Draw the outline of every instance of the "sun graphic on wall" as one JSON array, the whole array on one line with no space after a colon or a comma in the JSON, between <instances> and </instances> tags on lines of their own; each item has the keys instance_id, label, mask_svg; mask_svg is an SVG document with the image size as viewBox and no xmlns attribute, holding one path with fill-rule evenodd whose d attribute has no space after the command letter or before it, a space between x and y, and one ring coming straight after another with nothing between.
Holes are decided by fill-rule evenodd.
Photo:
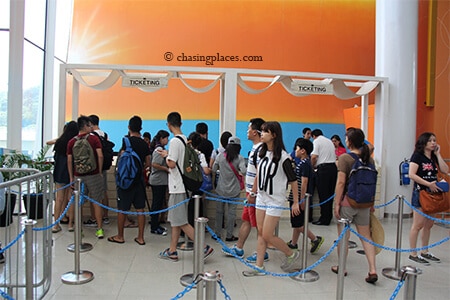
<instances>
[{"instance_id":1,"label":"sun graphic on wall","mask_svg":"<svg viewBox=\"0 0 450 300\"><path fill-rule=\"evenodd\" d=\"M83 14L83 26L76 26L71 36L68 58L68 63L80 63L84 64L97 63L110 63L115 60L115 58L120 57L121 53L125 52L135 47L132 46L126 48L120 41L129 34L126 28L120 28L120 30L112 30L110 22L101 22L102 19L100 6L96 6L90 13L88 18ZM74 18L74 23L76 22L80 23L80 20L77 20L77 16L75 13Z\"/></svg>"}]
</instances>

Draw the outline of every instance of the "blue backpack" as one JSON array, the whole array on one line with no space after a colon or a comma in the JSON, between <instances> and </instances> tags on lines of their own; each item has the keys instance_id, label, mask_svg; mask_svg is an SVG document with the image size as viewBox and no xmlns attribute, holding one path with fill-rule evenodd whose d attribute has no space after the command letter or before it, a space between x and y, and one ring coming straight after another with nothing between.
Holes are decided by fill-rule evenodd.
<instances>
[{"instance_id":1,"label":"blue backpack","mask_svg":"<svg viewBox=\"0 0 450 300\"><path fill-rule=\"evenodd\" d=\"M349 202L352 207L357 208L365 208L370 207L374 204L375 198L377 178L378 173L375 167L375 165L369 162L365 164L355 153L349 153L355 161L353 165L350 173L348 178L347 191L347 197Z\"/></svg>"},{"instance_id":2,"label":"blue backpack","mask_svg":"<svg viewBox=\"0 0 450 300\"><path fill-rule=\"evenodd\" d=\"M116 170L116 186L121 189L128 189L135 181L139 180L142 176L142 165L141 160L137 153L132 149L129 139L125 136L123 139L126 147L124 152L120 156L117 163Z\"/></svg>"}]
</instances>

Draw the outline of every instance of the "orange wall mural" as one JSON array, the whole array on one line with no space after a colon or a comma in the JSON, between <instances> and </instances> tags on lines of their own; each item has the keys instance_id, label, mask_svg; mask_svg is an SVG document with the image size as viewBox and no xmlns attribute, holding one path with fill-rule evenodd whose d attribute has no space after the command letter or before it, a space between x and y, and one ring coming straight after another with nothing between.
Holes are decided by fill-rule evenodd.
<instances>
[{"instance_id":1,"label":"orange wall mural","mask_svg":"<svg viewBox=\"0 0 450 300\"><path fill-rule=\"evenodd\" d=\"M102 1L74 0L74 14L68 63L213 67L287 70L306 72L375 75L375 20L376 0L263 0L259 1L243 0L195 0L191 1L177 0L106 0ZM147 120L164 120L168 112L175 110L180 111L184 119L217 121L219 117L219 86L204 94L193 93L176 80L170 80L168 88L152 93L148 93L121 87L119 82L113 89L99 92L80 87L80 112L85 114L96 113L104 120L116 121L127 120L131 115L138 114ZM245 123L249 118L257 116L295 125L292 140L301 132L301 126L310 124L314 127L332 126L328 135L335 133L343 134L345 127L344 110L353 108L359 99L343 101L327 96L292 97L278 85L261 94L250 95L239 89L237 95L237 121ZM425 98L428 0L420 0L419 6L418 111L417 133L427 130L436 132L441 142L445 158L450 156L450 122L448 78L449 71L448 52L449 1L438 0L437 11L437 25L435 107L426 107L423 103ZM219 61L196 61L201 56L215 56ZM204 83L191 82L200 86ZM373 97L368 101L373 104Z\"/></svg>"},{"instance_id":2,"label":"orange wall mural","mask_svg":"<svg viewBox=\"0 0 450 300\"><path fill-rule=\"evenodd\" d=\"M144 65L217 67L287 70L365 75L374 75L375 0L353 1L342 0L326 1L291 1L285 0L249 1L192 1L170 0L133 1L111 0L101 1L75 0L73 27L69 59L70 63L120 64ZM95 101L85 100L81 102L80 111L102 112L105 119L122 119L136 113L136 107L144 118L164 118L170 109L182 110L185 118L216 120L219 114L218 87L207 94L196 94L187 90L181 83L171 80L168 89L154 93L145 93L119 87L103 92L81 90L83 99L95 99ZM291 96L280 87L276 87L255 97L239 90L237 120L246 120L257 115L270 119L292 122L343 123L343 108L353 107L360 100L342 101L332 97L314 96L299 98ZM187 60L209 55L217 57L239 57L238 61L216 61L212 64ZM167 60L169 51L173 60ZM255 61L243 61L249 57ZM127 101L129 105L123 105L123 100Z\"/></svg>"}]
</instances>

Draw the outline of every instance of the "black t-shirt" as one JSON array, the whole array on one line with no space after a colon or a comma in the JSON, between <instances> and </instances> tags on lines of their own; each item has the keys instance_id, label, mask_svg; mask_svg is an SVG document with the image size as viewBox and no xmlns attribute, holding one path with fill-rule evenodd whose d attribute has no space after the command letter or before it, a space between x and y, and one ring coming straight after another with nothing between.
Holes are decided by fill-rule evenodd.
<instances>
[{"instance_id":1,"label":"black t-shirt","mask_svg":"<svg viewBox=\"0 0 450 300\"><path fill-rule=\"evenodd\" d=\"M139 137L131 136L132 137L127 137L129 138L132 149L137 153L141 160L142 166L144 166L145 162L145 158L151 154L148 145L143 139ZM124 142L122 140L122 144L121 151L126 149L126 147Z\"/></svg>"},{"instance_id":2,"label":"black t-shirt","mask_svg":"<svg viewBox=\"0 0 450 300\"><path fill-rule=\"evenodd\" d=\"M437 180L437 175L438 171L436 163L431 159L427 158L425 155L420 153L414 152L412 156L411 157L410 162L416 163L418 165L418 169L416 174L423 179L429 182L432 182ZM421 185L419 185L420 189L425 189L428 187ZM417 183L415 183L415 188L417 185Z\"/></svg>"},{"instance_id":3,"label":"black t-shirt","mask_svg":"<svg viewBox=\"0 0 450 300\"><path fill-rule=\"evenodd\" d=\"M206 162L209 164L212 152L214 149L213 143L210 141L204 138L202 138L202 140L199 145L197 149L205 155Z\"/></svg>"}]
</instances>

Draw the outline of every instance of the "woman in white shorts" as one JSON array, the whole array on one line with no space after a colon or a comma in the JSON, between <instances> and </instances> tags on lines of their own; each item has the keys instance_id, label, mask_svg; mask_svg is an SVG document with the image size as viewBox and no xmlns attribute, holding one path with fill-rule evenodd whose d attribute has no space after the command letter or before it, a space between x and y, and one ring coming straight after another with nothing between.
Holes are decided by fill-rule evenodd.
<instances>
[{"instance_id":1,"label":"woman in white shorts","mask_svg":"<svg viewBox=\"0 0 450 300\"><path fill-rule=\"evenodd\" d=\"M290 249L282 239L273 234L286 204L286 192L287 182L291 185L291 190L297 190L297 182L296 177L290 157L286 150L283 142L281 126L278 122L265 122L261 128L261 139L262 145L259 154L260 159L257 170L256 180L257 184L253 186L252 192L257 193L256 202L256 215L258 234L257 254L256 267L250 271L243 271L244 276L256 276L265 274L264 264L264 256L266 252L267 244L271 244L287 256L281 266L284 271L289 272L299 267L299 251L295 249ZM294 193L294 196L291 214L296 215L300 213L298 193Z\"/></svg>"}]
</instances>

